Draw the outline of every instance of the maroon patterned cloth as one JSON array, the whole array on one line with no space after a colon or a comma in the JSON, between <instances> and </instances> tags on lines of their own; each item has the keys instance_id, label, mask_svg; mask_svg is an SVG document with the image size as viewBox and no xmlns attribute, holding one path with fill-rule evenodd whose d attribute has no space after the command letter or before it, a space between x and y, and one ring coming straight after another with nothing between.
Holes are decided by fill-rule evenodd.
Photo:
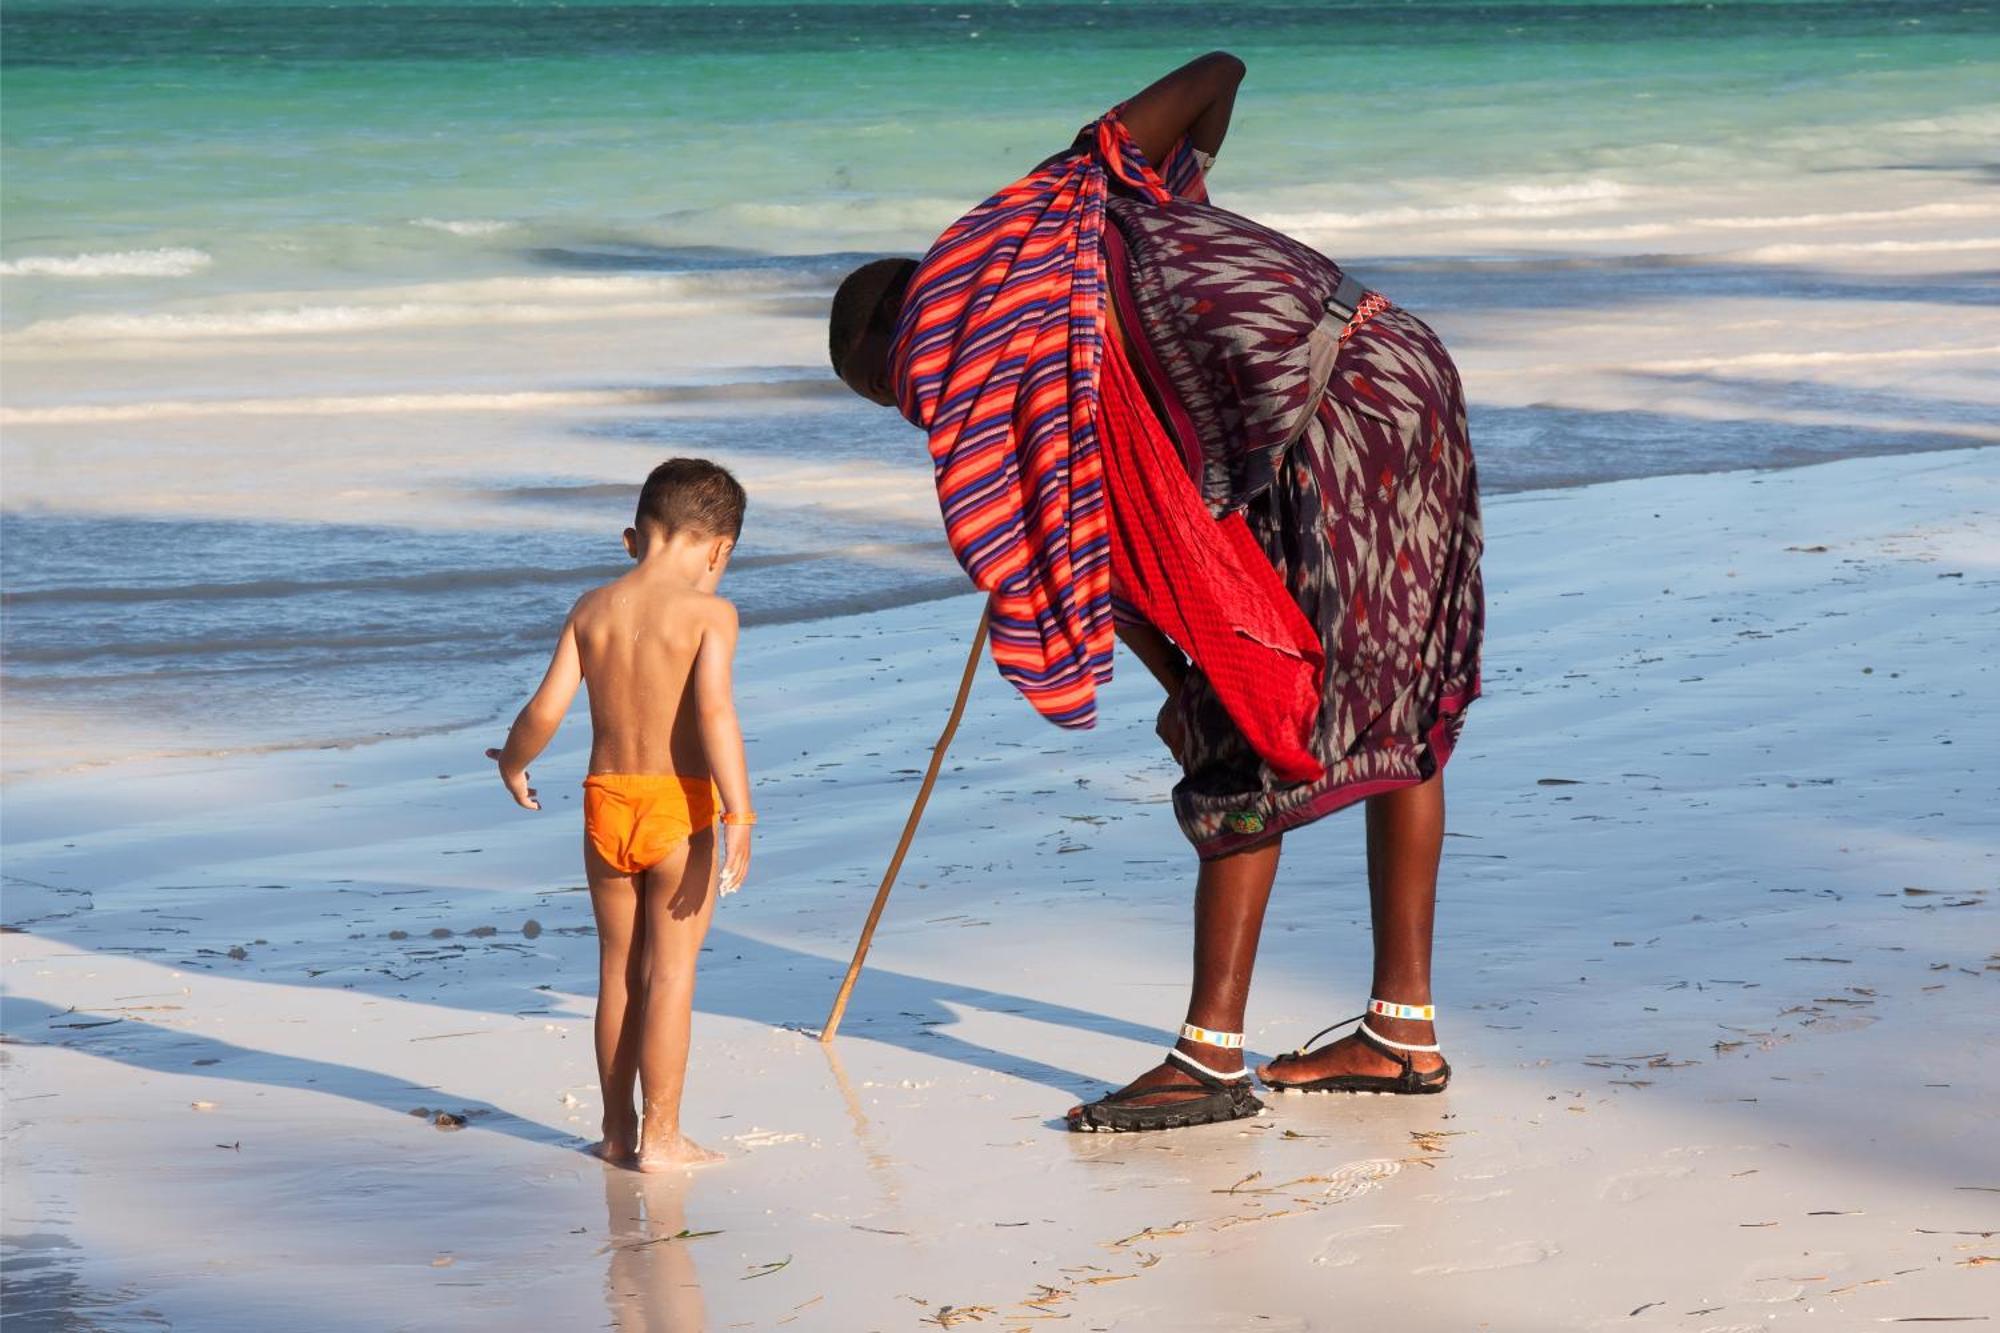
<instances>
[{"instance_id":1,"label":"maroon patterned cloth","mask_svg":"<svg viewBox=\"0 0 2000 1333\"><path fill-rule=\"evenodd\" d=\"M1321 639L1325 654L1324 700L1311 746L1327 772L1311 784L1288 784L1259 761L1197 669L1177 696L1188 736L1173 802L1184 831L1204 859L1247 848L1369 796L1426 780L1445 766L1468 705L1480 692L1482 528L1462 390L1454 364L1430 327L1393 305L1340 341L1345 314L1327 307L1343 276L1337 264L1286 236L1204 202L1112 196L1111 287L1120 322L1137 344L1137 368L1214 516L1239 512Z\"/></svg>"}]
</instances>

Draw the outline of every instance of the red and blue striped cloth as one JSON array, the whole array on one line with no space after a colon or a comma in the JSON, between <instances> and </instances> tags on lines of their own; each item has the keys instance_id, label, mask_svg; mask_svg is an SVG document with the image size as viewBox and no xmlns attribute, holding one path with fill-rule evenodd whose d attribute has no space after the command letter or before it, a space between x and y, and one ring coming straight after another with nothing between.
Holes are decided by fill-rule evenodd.
<instances>
[{"instance_id":1,"label":"red and blue striped cloth","mask_svg":"<svg viewBox=\"0 0 2000 1333\"><path fill-rule=\"evenodd\" d=\"M1197 160L1185 139L1169 153L1163 178L1138 150L1115 109L1096 122L1091 143L1009 185L952 224L926 254L907 290L892 352L892 374L903 416L927 432L948 541L977 587L988 592L991 647L997 668L1045 717L1068 728L1094 724L1096 686L1110 680L1113 648L1110 523L1100 439L1099 369L1103 355L1105 284L1101 243L1110 175L1153 201L1206 197Z\"/></svg>"}]
</instances>

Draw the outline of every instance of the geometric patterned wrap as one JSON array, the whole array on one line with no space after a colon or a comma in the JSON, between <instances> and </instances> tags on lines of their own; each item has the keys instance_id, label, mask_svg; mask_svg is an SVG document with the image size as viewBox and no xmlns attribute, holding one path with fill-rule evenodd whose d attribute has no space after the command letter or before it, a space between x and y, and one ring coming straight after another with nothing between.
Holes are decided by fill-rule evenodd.
<instances>
[{"instance_id":1,"label":"geometric patterned wrap","mask_svg":"<svg viewBox=\"0 0 2000 1333\"><path fill-rule=\"evenodd\" d=\"M1467 706L1479 693L1484 610L1479 560L1484 542L1460 377L1436 334L1416 316L1393 305L1360 325L1319 369L1329 377L1302 421L1290 421L1300 384L1312 373L1298 341L1300 292L1330 291L1341 270L1301 245L1214 207L1113 198L1108 208L1130 252L1129 292L1158 368L1152 389L1177 422L1192 423L1204 494L1214 513L1238 510L1323 642L1325 695L1312 748L1328 771L1316 782L1293 786L1275 777L1244 740L1198 670L1177 696L1188 738L1173 802L1184 831L1204 860L1254 845L1367 797L1428 779L1448 760ZM1256 365L1259 345L1271 364Z\"/></svg>"},{"instance_id":2,"label":"geometric patterned wrap","mask_svg":"<svg viewBox=\"0 0 2000 1333\"><path fill-rule=\"evenodd\" d=\"M1343 346L1333 384L1264 492L1244 509L1249 525L1307 617L1319 629L1326 657L1323 706L1312 748L1328 770L1318 782L1290 787L1275 779L1244 742L1197 672L1179 697L1189 739L1173 801L1183 829L1204 859L1247 847L1372 795L1429 779L1448 761L1468 705L1479 695L1484 612L1480 559L1483 543L1475 467L1458 373L1433 331L1410 312L1394 306L1362 325Z\"/></svg>"},{"instance_id":3,"label":"geometric patterned wrap","mask_svg":"<svg viewBox=\"0 0 2000 1333\"><path fill-rule=\"evenodd\" d=\"M1269 485L1281 458L1315 408L1325 377L1322 320L1342 282L1342 270L1328 258L1283 234L1203 201L1141 199L1114 195L1106 208L1131 257L1129 273L1134 297L1145 313L1154 347L1202 441L1205 464L1197 478L1205 500L1217 517L1242 506Z\"/></svg>"}]
</instances>

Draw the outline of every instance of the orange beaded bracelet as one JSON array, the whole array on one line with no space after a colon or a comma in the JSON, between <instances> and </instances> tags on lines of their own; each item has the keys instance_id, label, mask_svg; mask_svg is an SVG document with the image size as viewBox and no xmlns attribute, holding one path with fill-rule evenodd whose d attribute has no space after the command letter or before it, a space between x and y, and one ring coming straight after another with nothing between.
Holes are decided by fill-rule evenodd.
<instances>
[{"instance_id":1,"label":"orange beaded bracelet","mask_svg":"<svg viewBox=\"0 0 2000 1333\"><path fill-rule=\"evenodd\" d=\"M748 826L757 824L757 816L755 811L749 812L724 812L721 816L721 823L727 826Z\"/></svg>"}]
</instances>

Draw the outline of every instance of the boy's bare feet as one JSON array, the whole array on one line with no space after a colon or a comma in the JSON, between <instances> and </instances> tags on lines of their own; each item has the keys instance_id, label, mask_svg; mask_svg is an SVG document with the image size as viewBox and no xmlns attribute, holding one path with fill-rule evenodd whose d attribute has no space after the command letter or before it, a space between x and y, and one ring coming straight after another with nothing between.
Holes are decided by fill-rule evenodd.
<instances>
[{"instance_id":1,"label":"boy's bare feet","mask_svg":"<svg viewBox=\"0 0 2000 1333\"><path fill-rule=\"evenodd\" d=\"M607 1109L601 1121L601 1139L584 1150L590 1154L615 1165L628 1165L634 1155L639 1128L638 1116L628 1107L623 1115L617 1114L615 1109Z\"/></svg>"},{"instance_id":2,"label":"boy's bare feet","mask_svg":"<svg viewBox=\"0 0 2000 1333\"><path fill-rule=\"evenodd\" d=\"M678 1132L657 1142L643 1142L633 1163L634 1167L641 1172L658 1172L703 1166L724 1160L723 1154L705 1149Z\"/></svg>"}]
</instances>

